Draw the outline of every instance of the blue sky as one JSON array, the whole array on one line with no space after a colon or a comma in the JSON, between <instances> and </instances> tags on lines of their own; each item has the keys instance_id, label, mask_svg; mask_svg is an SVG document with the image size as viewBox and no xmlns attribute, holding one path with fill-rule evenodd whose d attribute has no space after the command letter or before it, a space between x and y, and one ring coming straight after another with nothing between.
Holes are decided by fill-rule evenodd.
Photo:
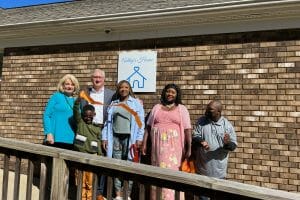
<instances>
[{"instance_id":1,"label":"blue sky","mask_svg":"<svg viewBox=\"0 0 300 200\"><path fill-rule=\"evenodd\" d=\"M73 0L0 0L0 7L5 9L10 8L15 8L20 7L31 6L45 4L55 3L64 2L68 2Z\"/></svg>"}]
</instances>

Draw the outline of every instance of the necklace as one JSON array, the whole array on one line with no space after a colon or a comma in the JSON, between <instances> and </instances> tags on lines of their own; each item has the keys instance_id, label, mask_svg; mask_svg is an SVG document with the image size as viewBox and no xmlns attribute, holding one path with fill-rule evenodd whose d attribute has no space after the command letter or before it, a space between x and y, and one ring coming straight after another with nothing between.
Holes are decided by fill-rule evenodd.
<instances>
[{"instance_id":1,"label":"necklace","mask_svg":"<svg viewBox=\"0 0 300 200\"><path fill-rule=\"evenodd\" d=\"M171 104L165 105L165 107L167 110L171 110L175 107L175 103L173 103Z\"/></svg>"},{"instance_id":2,"label":"necklace","mask_svg":"<svg viewBox=\"0 0 300 200\"><path fill-rule=\"evenodd\" d=\"M73 110L73 107L68 100L67 96L65 95L64 95L66 103L67 103L71 110ZM72 98L71 97L71 99L72 99Z\"/></svg>"}]
</instances>

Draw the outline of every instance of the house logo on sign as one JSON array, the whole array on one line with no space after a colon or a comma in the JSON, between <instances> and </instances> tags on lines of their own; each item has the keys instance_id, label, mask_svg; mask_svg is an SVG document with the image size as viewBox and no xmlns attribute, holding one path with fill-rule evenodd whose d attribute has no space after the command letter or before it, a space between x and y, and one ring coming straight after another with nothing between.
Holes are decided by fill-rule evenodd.
<instances>
[{"instance_id":1,"label":"house logo on sign","mask_svg":"<svg viewBox=\"0 0 300 200\"><path fill-rule=\"evenodd\" d=\"M157 52L150 50L143 50L141 51L123 51L119 53L118 68L118 83L122 80L126 80L130 83L132 88L134 92L156 92L156 78L157 56Z\"/></svg>"},{"instance_id":2,"label":"house logo on sign","mask_svg":"<svg viewBox=\"0 0 300 200\"><path fill-rule=\"evenodd\" d=\"M144 88L145 80L147 80L139 71L140 67L139 66L135 66L134 68L134 72L127 78L127 80L131 85L133 89L136 88Z\"/></svg>"}]
</instances>

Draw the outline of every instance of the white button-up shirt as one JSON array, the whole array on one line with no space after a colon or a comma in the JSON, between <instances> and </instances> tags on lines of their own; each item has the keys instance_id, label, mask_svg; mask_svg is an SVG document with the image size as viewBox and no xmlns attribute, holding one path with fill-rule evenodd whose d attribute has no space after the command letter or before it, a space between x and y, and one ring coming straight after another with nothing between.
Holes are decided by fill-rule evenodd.
<instances>
[{"instance_id":1,"label":"white button-up shirt","mask_svg":"<svg viewBox=\"0 0 300 200\"><path fill-rule=\"evenodd\" d=\"M96 115L93 119L93 122L97 124L103 124L103 105L95 104L97 105L93 104L91 104L95 107L95 111ZM90 97L94 100L99 102L104 103L104 87L103 87L98 91L96 91L93 87L92 90L90 92Z\"/></svg>"}]
</instances>

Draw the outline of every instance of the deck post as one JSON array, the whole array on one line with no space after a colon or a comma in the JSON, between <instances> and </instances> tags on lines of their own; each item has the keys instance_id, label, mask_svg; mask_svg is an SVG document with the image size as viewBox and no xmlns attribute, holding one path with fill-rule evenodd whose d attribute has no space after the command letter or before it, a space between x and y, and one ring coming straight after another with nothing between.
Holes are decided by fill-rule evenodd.
<instances>
[{"instance_id":1,"label":"deck post","mask_svg":"<svg viewBox=\"0 0 300 200\"><path fill-rule=\"evenodd\" d=\"M68 199L69 179L69 170L66 164L65 160L58 158L53 158L52 171L52 176L51 181L52 179L51 188L51 200L66 200Z\"/></svg>"}]
</instances>

